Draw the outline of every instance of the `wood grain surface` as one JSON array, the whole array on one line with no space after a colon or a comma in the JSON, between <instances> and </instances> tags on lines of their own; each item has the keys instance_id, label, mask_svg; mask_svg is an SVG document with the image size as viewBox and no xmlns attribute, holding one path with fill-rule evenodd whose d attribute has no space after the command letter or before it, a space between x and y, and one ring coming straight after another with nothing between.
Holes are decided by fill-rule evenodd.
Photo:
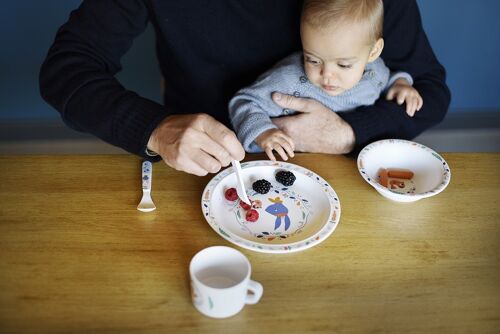
<instances>
[{"instance_id":1,"label":"wood grain surface","mask_svg":"<svg viewBox=\"0 0 500 334\"><path fill-rule=\"evenodd\" d=\"M211 176L200 178L175 171L160 162L153 166L153 198L158 209L150 214L135 210L141 195L141 161L136 157L125 155L101 155L1 156L0 162L0 333L356 333L500 333L500 154L449 154L443 155L452 171L451 183L442 194L410 204L399 204L381 197L359 176L355 160L341 156L298 154L291 162L308 168L325 178L339 195L342 213L339 225L329 238L317 246L302 252L287 254L262 254L239 248L219 237L204 220L200 207L200 195ZM226 245L240 249L252 262L252 278L264 285L264 295L258 305L249 305L236 316L223 320L208 319L197 312L190 300L188 267L191 257L200 250L211 245ZM263 159L264 155L252 155L249 160Z\"/></svg>"}]
</instances>

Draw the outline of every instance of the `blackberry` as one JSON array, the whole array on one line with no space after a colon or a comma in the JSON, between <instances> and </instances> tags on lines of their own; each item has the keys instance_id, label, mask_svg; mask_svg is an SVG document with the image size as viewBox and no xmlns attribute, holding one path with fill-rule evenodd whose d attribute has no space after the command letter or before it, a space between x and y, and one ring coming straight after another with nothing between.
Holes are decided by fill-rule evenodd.
<instances>
[{"instance_id":1,"label":"blackberry","mask_svg":"<svg viewBox=\"0 0 500 334\"><path fill-rule=\"evenodd\" d=\"M276 179L277 181L285 186L292 186L296 179L295 175L292 172L288 171L278 171L280 172L276 173Z\"/></svg>"},{"instance_id":2,"label":"blackberry","mask_svg":"<svg viewBox=\"0 0 500 334\"><path fill-rule=\"evenodd\" d=\"M268 193L271 187L271 183L268 181L264 179L260 179L262 180L255 181L252 186L253 190L257 192L257 193L264 194Z\"/></svg>"}]
</instances>

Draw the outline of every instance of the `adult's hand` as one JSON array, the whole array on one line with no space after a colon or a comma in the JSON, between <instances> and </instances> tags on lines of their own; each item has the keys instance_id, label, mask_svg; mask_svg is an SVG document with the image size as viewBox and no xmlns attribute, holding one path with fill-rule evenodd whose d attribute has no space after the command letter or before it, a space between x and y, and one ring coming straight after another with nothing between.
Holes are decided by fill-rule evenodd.
<instances>
[{"instance_id":1,"label":"adult's hand","mask_svg":"<svg viewBox=\"0 0 500 334\"><path fill-rule=\"evenodd\" d=\"M241 160L245 157L245 152L242 146L233 132L212 117L206 114L192 114L190 115L174 115L166 117L157 127L153 132L148 142L148 149L152 150L158 153L169 166L175 169L200 176L218 172L222 167L230 164L232 160Z\"/></svg>"},{"instance_id":2,"label":"adult's hand","mask_svg":"<svg viewBox=\"0 0 500 334\"><path fill-rule=\"evenodd\" d=\"M273 119L273 123L292 138L295 144L295 151L336 154L343 154L348 153L354 148L355 140L355 136L351 126L347 123L334 112L316 100L305 98L300 98L275 92L272 96L274 102L283 108L292 109L300 113L296 115L288 116Z\"/></svg>"}]
</instances>

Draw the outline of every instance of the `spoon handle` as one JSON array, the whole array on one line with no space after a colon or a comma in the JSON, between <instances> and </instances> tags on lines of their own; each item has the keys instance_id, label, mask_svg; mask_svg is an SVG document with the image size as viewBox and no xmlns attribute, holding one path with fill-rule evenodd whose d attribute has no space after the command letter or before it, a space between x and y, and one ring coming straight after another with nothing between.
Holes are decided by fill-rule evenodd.
<instances>
[{"instance_id":1,"label":"spoon handle","mask_svg":"<svg viewBox=\"0 0 500 334\"><path fill-rule=\"evenodd\" d=\"M152 163L149 161L144 161L142 164L142 186L143 192L149 192L151 191L152 177Z\"/></svg>"},{"instance_id":2,"label":"spoon handle","mask_svg":"<svg viewBox=\"0 0 500 334\"><path fill-rule=\"evenodd\" d=\"M237 177L237 183L236 188L238 196L241 200L251 206L251 202L247 196L242 175L241 165L240 165L239 161L233 159L232 164Z\"/></svg>"}]
</instances>

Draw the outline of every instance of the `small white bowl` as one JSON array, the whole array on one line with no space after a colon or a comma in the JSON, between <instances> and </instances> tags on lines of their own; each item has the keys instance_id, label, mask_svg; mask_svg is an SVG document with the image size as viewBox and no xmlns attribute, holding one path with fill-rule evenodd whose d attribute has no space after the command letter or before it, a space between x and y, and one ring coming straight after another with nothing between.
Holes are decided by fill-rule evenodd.
<instances>
[{"instance_id":1,"label":"small white bowl","mask_svg":"<svg viewBox=\"0 0 500 334\"><path fill-rule=\"evenodd\" d=\"M450 168L444 159L437 153L433 150L425 146L415 142L398 139L387 139L378 141L370 144L363 149L358 156L357 163L359 171L364 179L372 186L383 196L394 201L403 202L412 202L438 194L446 188L450 181L451 175ZM411 180L405 180L405 185L403 189L390 189L380 184L378 175L381 168L391 169L409 169L415 174Z\"/></svg>"}]
</instances>

